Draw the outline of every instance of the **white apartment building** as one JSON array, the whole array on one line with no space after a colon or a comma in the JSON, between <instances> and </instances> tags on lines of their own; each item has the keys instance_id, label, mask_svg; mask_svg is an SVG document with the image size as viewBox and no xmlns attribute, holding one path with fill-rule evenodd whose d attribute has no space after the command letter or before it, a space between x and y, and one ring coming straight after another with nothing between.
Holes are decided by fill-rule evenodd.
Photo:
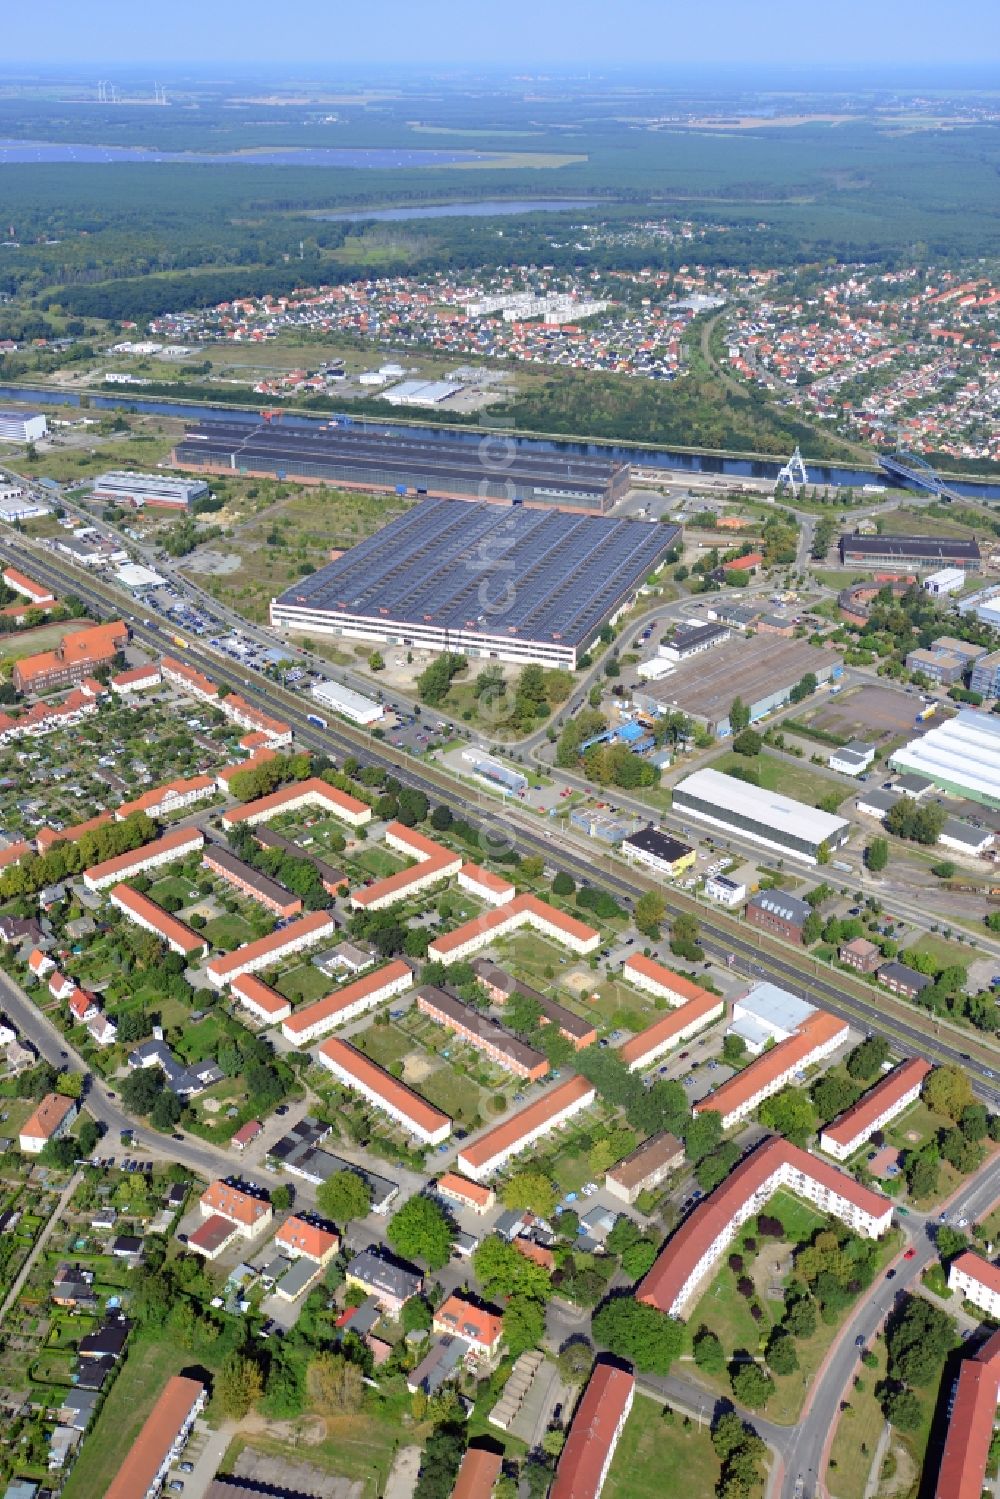
<instances>
[{"instance_id":1,"label":"white apartment building","mask_svg":"<svg viewBox=\"0 0 1000 1499\"><path fill-rule=\"evenodd\" d=\"M780 1137L772 1137L743 1160L720 1186L704 1200L668 1241L655 1264L637 1290L637 1299L673 1316L684 1316L742 1226L761 1210L779 1187L785 1188L848 1225L857 1234L872 1239L880 1237L891 1225L893 1202Z\"/></svg>"},{"instance_id":2,"label":"white apartment building","mask_svg":"<svg viewBox=\"0 0 1000 1499\"><path fill-rule=\"evenodd\" d=\"M575 1076L557 1086L510 1118L464 1146L456 1159L457 1169L475 1181L480 1181L499 1169L514 1156L557 1128L581 1110L590 1106L596 1098L595 1089L581 1077Z\"/></svg>"},{"instance_id":3,"label":"white apartment building","mask_svg":"<svg viewBox=\"0 0 1000 1499\"><path fill-rule=\"evenodd\" d=\"M527 925L582 956L595 950L600 944L600 933L574 918L565 915L538 898L530 895L520 895L504 906L472 920L452 932L436 938L428 946L428 957L448 965L469 956L497 939Z\"/></svg>"},{"instance_id":4,"label":"white apartment building","mask_svg":"<svg viewBox=\"0 0 1000 1499\"><path fill-rule=\"evenodd\" d=\"M727 1130L750 1117L764 1100L777 1092L794 1078L795 1074L829 1056L844 1042L849 1033L849 1026L826 1012L816 1010L793 1036L764 1052L751 1063L694 1106L695 1114L711 1109L721 1113L723 1129Z\"/></svg>"},{"instance_id":5,"label":"white apartment building","mask_svg":"<svg viewBox=\"0 0 1000 1499\"><path fill-rule=\"evenodd\" d=\"M819 1142L822 1149L837 1160L846 1160L866 1143L876 1131L883 1128L919 1098L924 1081L932 1069L929 1063L921 1058L912 1058L896 1067L831 1124L821 1132Z\"/></svg>"},{"instance_id":6,"label":"white apartment building","mask_svg":"<svg viewBox=\"0 0 1000 1499\"><path fill-rule=\"evenodd\" d=\"M509 881L476 864L464 863L458 872L458 885L469 893L493 906L507 905L516 896L516 887Z\"/></svg>"},{"instance_id":7,"label":"white apartment building","mask_svg":"<svg viewBox=\"0 0 1000 1499\"><path fill-rule=\"evenodd\" d=\"M227 828L239 824L254 826L284 813L305 808L316 808L336 817L352 826L360 826L371 821L372 811L370 806L347 794L339 791L316 776L263 797L242 807L232 809L223 815L222 822Z\"/></svg>"},{"instance_id":8,"label":"white apartment building","mask_svg":"<svg viewBox=\"0 0 1000 1499\"><path fill-rule=\"evenodd\" d=\"M311 912L269 936L239 947L233 952L221 955L206 965L205 971L211 984L218 989L223 988L241 974L252 973L269 967L280 959L304 950L330 937L336 930L336 924L329 912Z\"/></svg>"},{"instance_id":9,"label":"white apartment building","mask_svg":"<svg viewBox=\"0 0 1000 1499\"><path fill-rule=\"evenodd\" d=\"M318 1039L383 1002L411 988L414 981L413 972L403 960L396 959L383 967L362 977L312 1004L302 1007L283 1021L282 1030L285 1039L296 1045L303 1045Z\"/></svg>"},{"instance_id":10,"label":"white apartment building","mask_svg":"<svg viewBox=\"0 0 1000 1499\"><path fill-rule=\"evenodd\" d=\"M202 848L204 844L203 834L198 829L177 829L169 832L162 837L131 852L116 857L94 866L84 872L83 881L87 888L96 891L151 869L175 862Z\"/></svg>"},{"instance_id":11,"label":"white apartment building","mask_svg":"<svg viewBox=\"0 0 1000 1499\"><path fill-rule=\"evenodd\" d=\"M973 1251L964 1251L953 1260L949 1269L948 1282L949 1289L983 1310L992 1320L1000 1321L1000 1268Z\"/></svg>"},{"instance_id":12,"label":"white apartment building","mask_svg":"<svg viewBox=\"0 0 1000 1499\"><path fill-rule=\"evenodd\" d=\"M644 1070L666 1053L700 1032L725 1013L725 1000L706 991L701 993L670 1013L662 1017L620 1047L619 1057L631 1072Z\"/></svg>"},{"instance_id":13,"label":"white apartment building","mask_svg":"<svg viewBox=\"0 0 1000 1499\"><path fill-rule=\"evenodd\" d=\"M259 1020L266 1024L275 1023L284 1019L291 1014L291 1005L285 997L251 973L244 973L236 976L231 983L230 994Z\"/></svg>"},{"instance_id":14,"label":"white apartment building","mask_svg":"<svg viewBox=\"0 0 1000 1499\"><path fill-rule=\"evenodd\" d=\"M364 1097L372 1106L392 1119L404 1129L427 1145L439 1145L451 1134L452 1120L344 1041L331 1038L319 1046L316 1059L332 1073L342 1086Z\"/></svg>"}]
</instances>

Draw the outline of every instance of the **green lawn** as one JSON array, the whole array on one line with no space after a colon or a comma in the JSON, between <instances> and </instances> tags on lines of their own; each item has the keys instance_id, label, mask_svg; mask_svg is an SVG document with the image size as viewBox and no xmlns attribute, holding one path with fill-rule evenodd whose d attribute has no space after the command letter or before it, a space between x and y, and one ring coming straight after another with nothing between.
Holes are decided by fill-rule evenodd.
<instances>
[{"instance_id":1,"label":"green lawn","mask_svg":"<svg viewBox=\"0 0 1000 1499\"><path fill-rule=\"evenodd\" d=\"M148 893L151 899L162 904L167 898L177 898L185 905L194 904L198 897L196 887L190 879L176 875L168 875L153 883ZM195 902L191 900L191 890L196 891Z\"/></svg>"},{"instance_id":2,"label":"green lawn","mask_svg":"<svg viewBox=\"0 0 1000 1499\"><path fill-rule=\"evenodd\" d=\"M214 1014L209 1016L192 1026L188 1025L174 1044L174 1048L185 1061L198 1060L215 1056L223 1030L218 1018Z\"/></svg>"},{"instance_id":3,"label":"green lawn","mask_svg":"<svg viewBox=\"0 0 1000 1499\"><path fill-rule=\"evenodd\" d=\"M850 792L832 778L819 775L805 764L763 753L752 758L729 751L710 763L709 768L725 773L735 766L745 768L753 765L759 776L759 784L765 789L775 791L814 806L823 798L833 793L839 795L841 802Z\"/></svg>"},{"instance_id":4,"label":"green lawn","mask_svg":"<svg viewBox=\"0 0 1000 1499\"><path fill-rule=\"evenodd\" d=\"M749 1311L750 1302L736 1291L737 1275L724 1263L687 1321L693 1336L703 1324L719 1336L728 1359L739 1348L757 1356L764 1349L771 1326L782 1318L783 1303L760 1294L757 1298L765 1313L761 1323L755 1322ZM788 1376L775 1376L776 1391L764 1410L768 1419L784 1424L797 1420L805 1396L840 1325L829 1326L820 1320L812 1337L795 1341L799 1368ZM786 1231L786 1242L803 1242L826 1221L823 1216L791 1194L780 1189L762 1211L781 1219ZM730 1393L729 1376L711 1377L698 1370L696 1378L722 1393ZM880 1256L883 1267L898 1249L899 1235L893 1231L884 1240ZM754 1276L754 1257L747 1257L743 1275ZM734 1243L731 1252L742 1252L746 1231ZM775 1241L764 1239L757 1242L762 1249Z\"/></svg>"},{"instance_id":5,"label":"green lawn","mask_svg":"<svg viewBox=\"0 0 1000 1499\"><path fill-rule=\"evenodd\" d=\"M480 1088L470 1077L460 1075L446 1063L421 1081L417 1091L433 1105L461 1123L468 1123L480 1113Z\"/></svg>"},{"instance_id":6,"label":"green lawn","mask_svg":"<svg viewBox=\"0 0 1000 1499\"><path fill-rule=\"evenodd\" d=\"M202 934L213 946L225 952L229 952L253 939L255 933L243 917L237 914L226 913L207 921Z\"/></svg>"},{"instance_id":7,"label":"green lawn","mask_svg":"<svg viewBox=\"0 0 1000 1499\"><path fill-rule=\"evenodd\" d=\"M255 1435L250 1443L238 1437L227 1451L221 1470L229 1473L240 1451L249 1446L264 1453L307 1461L360 1485L363 1499L376 1499L384 1493L385 1482L401 1438L400 1418L379 1412L354 1416L328 1417L326 1421L327 1436L323 1442L306 1448L295 1442L283 1444L264 1434ZM427 1428L411 1429L406 1432L406 1440L420 1442L425 1439ZM87 1499L98 1493L99 1489L93 1489ZM82 1489L77 1499L85 1499ZM76 1499L76 1490L69 1499Z\"/></svg>"},{"instance_id":8,"label":"green lawn","mask_svg":"<svg viewBox=\"0 0 1000 1499\"><path fill-rule=\"evenodd\" d=\"M708 1425L701 1426L693 1423L686 1428L679 1414L665 1420L660 1403L644 1396L637 1396L618 1444L603 1491L604 1499L661 1499L665 1495L689 1495L693 1499L705 1499L714 1494L722 1466L712 1447Z\"/></svg>"},{"instance_id":9,"label":"green lawn","mask_svg":"<svg viewBox=\"0 0 1000 1499\"><path fill-rule=\"evenodd\" d=\"M886 1143L900 1149L916 1149L927 1140L935 1135L939 1129L950 1127L950 1121L929 1109L922 1100L917 1100L891 1122L884 1131Z\"/></svg>"},{"instance_id":10,"label":"green lawn","mask_svg":"<svg viewBox=\"0 0 1000 1499\"><path fill-rule=\"evenodd\" d=\"M370 1025L354 1039L354 1044L379 1065L387 1069L395 1062L401 1062L409 1054L418 1049L414 1041L395 1024L391 1022L387 1025Z\"/></svg>"},{"instance_id":11,"label":"green lawn","mask_svg":"<svg viewBox=\"0 0 1000 1499\"><path fill-rule=\"evenodd\" d=\"M885 1421L874 1391L878 1382L886 1377L886 1346L882 1339L877 1339L872 1348L880 1365L873 1369L859 1368L859 1377L865 1386L863 1391L855 1390L850 1395L850 1414L841 1415L831 1450L831 1461L826 1472L826 1486L832 1499L864 1499L873 1458Z\"/></svg>"},{"instance_id":12,"label":"green lawn","mask_svg":"<svg viewBox=\"0 0 1000 1499\"><path fill-rule=\"evenodd\" d=\"M400 871L411 862L400 857L384 846L375 845L370 847L363 847L352 852L349 859L368 874L378 878L383 878Z\"/></svg>"},{"instance_id":13,"label":"green lawn","mask_svg":"<svg viewBox=\"0 0 1000 1499\"><path fill-rule=\"evenodd\" d=\"M608 979L596 985L594 991L600 996L596 1002L587 1002L585 1006L587 1014L600 1017L605 1023L603 1028L609 1031L621 1028L635 1033L649 1025L659 1012L653 998L639 990L616 980Z\"/></svg>"},{"instance_id":14,"label":"green lawn","mask_svg":"<svg viewBox=\"0 0 1000 1499\"><path fill-rule=\"evenodd\" d=\"M40 626L36 629L0 637L0 661L12 660L55 649L65 634L74 633L87 627L91 621L83 620L71 620L60 623Z\"/></svg>"},{"instance_id":15,"label":"green lawn","mask_svg":"<svg viewBox=\"0 0 1000 1499\"><path fill-rule=\"evenodd\" d=\"M274 983L274 987L293 1003L304 1002L312 1002L321 998L332 991L335 986L319 969L310 963L305 963L282 975Z\"/></svg>"},{"instance_id":16,"label":"green lawn","mask_svg":"<svg viewBox=\"0 0 1000 1499\"><path fill-rule=\"evenodd\" d=\"M191 1362L189 1355L172 1339L135 1333L130 1340L126 1359L104 1404L97 1422L85 1440L63 1492L64 1499L93 1499L105 1491L111 1475L118 1471L167 1380Z\"/></svg>"},{"instance_id":17,"label":"green lawn","mask_svg":"<svg viewBox=\"0 0 1000 1499\"><path fill-rule=\"evenodd\" d=\"M899 959L905 963L915 953L931 956L940 967L958 964L967 967L977 955L974 946L954 944L938 934L926 932L922 934L916 941L899 954Z\"/></svg>"}]
</instances>

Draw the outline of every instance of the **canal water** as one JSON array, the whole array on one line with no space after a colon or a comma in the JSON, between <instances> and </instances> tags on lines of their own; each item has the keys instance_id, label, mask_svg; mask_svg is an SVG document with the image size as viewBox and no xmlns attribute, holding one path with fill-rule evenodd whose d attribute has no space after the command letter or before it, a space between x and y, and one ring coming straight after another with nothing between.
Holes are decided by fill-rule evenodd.
<instances>
[{"instance_id":1,"label":"canal water","mask_svg":"<svg viewBox=\"0 0 1000 1499\"><path fill-rule=\"evenodd\" d=\"M781 464L771 461L690 452L671 448L648 449L619 444L516 437L517 444L525 453L557 453L572 457L614 458L647 469L661 468L690 474L776 480ZM120 410L171 417L192 422L218 420L256 426L260 421L260 412L198 403L129 396L89 394L89 406L96 409ZM367 431L426 439L430 434L458 444L475 445L489 435L489 429L418 426L349 416L345 419ZM889 484L877 471L874 455L870 471L831 465L806 463L809 484L860 488L869 483ZM80 406L80 393L0 385L0 401L40 406L48 405ZM949 482L949 488L965 496L981 500L1000 500L1000 482ZM334 413L312 417L283 413L282 425L307 428L322 426L341 419Z\"/></svg>"}]
</instances>

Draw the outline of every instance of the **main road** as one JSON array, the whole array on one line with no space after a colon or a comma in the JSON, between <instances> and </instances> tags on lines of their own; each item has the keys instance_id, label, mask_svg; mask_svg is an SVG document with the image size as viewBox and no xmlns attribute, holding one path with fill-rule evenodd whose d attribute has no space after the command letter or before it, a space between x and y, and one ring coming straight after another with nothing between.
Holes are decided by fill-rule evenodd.
<instances>
[{"instance_id":1,"label":"main road","mask_svg":"<svg viewBox=\"0 0 1000 1499\"><path fill-rule=\"evenodd\" d=\"M862 1030L882 1033L903 1055L922 1055L935 1062L965 1066L982 1098L993 1108L1000 1107L1000 1091L993 1074L1000 1058L996 1048L944 1022L925 1021L920 1012L845 975L836 975L807 955L797 955L773 939L751 933L733 917L705 908L691 897L626 868L593 845L541 824L530 812L507 804L500 811L487 793L472 793L436 767L415 764L410 756L345 723L335 722L323 731L308 721L306 704L245 665L235 669L228 658L192 643L184 652L185 659L227 687L252 695L271 713L289 721L301 745L326 755L335 751L381 767L433 799L446 799L450 807L478 827L486 859L492 848L513 848L557 862L580 881L590 883L598 869L604 885L629 905L647 889L660 892L674 911L692 911L700 921L705 952L753 976L766 977L814 996L825 1007ZM0 555L7 554L57 594L76 594L97 617L125 613L135 638L156 654L162 653L172 630L148 626L131 612L134 602L36 545L31 547L5 540Z\"/></svg>"},{"instance_id":2,"label":"main road","mask_svg":"<svg viewBox=\"0 0 1000 1499\"><path fill-rule=\"evenodd\" d=\"M912 1213L907 1221L913 1258L899 1258L891 1281L883 1274L838 1333L837 1341L817 1375L798 1422L781 1447L785 1468L781 1499L827 1499L823 1470L843 1402L849 1395L863 1349L878 1335L895 1303L907 1292L919 1289L921 1275L936 1258L932 1232L935 1216ZM965 1217L971 1222L984 1217L995 1204L998 1194L997 1161L994 1155L961 1187L948 1206L948 1219L954 1223Z\"/></svg>"}]
</instances>

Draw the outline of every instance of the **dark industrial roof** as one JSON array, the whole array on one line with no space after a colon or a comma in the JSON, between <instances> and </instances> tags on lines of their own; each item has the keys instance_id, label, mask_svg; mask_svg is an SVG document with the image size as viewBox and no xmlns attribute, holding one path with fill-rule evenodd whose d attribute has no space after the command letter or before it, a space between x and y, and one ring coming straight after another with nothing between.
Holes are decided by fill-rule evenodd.
<instances>
[{"instance_id":1,"label":"dark industrial roof","mask_svg":"<svg viewBox=\"0 0 1000 1499\"><path fill-rule=\"evenodd\" d=\"M328 612L334 616L366 615L387 623L394 621L528 640L553 640L572 645L586 641L668 552L679 534L676 526L543 510L446 500L426 500L322 569L296 583L279 597L280 605Z\"/></svg>"},{"instance_id":2,"label":"dark industrial roof","mask_svg":"<svg viewBox=\"0 0 1000 1499\"><path fill-rule=\"evenodd\" d=\"M568 497L588 497L599 509L613 480L628 472L621 460L529 449L501 435L484 456L481 433L471 442L431 432L418 437L354 427L305 427L266 423L253 428L241 423L214 421L191 427L175 450L180 465L220 464L227 468L272 471L384 484L405 473L409 485L475 496L490 492L481 486L490 482L512 497L548 497L556 504Z\"/></svg>"},{"instance_id":3,"label":"dark industrial roof","mask_svg":"<svg viewBox=\"0 0 1000 1499\"><path fill-rule=\"evenodd\" d=\"M665 834L654 827L648 827L628 836L623 841L623 848L631 848L647 853L671 865L692 852L691 847L677 839Z\"/></svg>"},{"instance_id":4,"label":"dark industrial roof","mask_svg":"<svg viewBox=\"0 0 1000 1499\"><path fill-rule=\"evenodd\" d=\"M843 535L839 546L842 554L921 559L946 560L953 558L979 561L981 555L979 545L975 539L946 536Z\"/></svg>"}]
</instances>

